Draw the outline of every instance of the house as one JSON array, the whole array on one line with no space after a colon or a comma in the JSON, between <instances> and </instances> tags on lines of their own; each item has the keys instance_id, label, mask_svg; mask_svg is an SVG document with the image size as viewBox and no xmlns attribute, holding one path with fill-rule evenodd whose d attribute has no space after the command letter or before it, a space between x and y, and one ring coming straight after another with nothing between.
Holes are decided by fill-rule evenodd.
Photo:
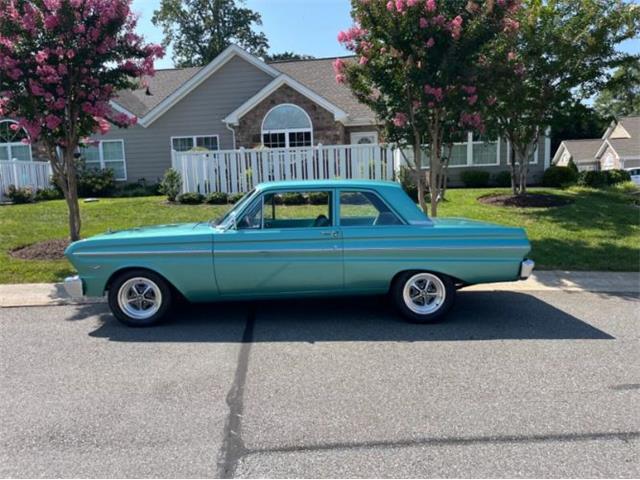
<instances>
[{"instance_id":1,"label":"house","mask_svg":"<svg viewBox=\"0 0 640 480\"><path fill-rule=\"evenodd\" d=\"M573 160L579 171L620 169L629 170L640 168L640 116L626 116L612 122L601 139L573 140L566 140L561 143L552 160L552 165L567 166Z\"/></svg>"},{"instance_id":2,"label":"house","mask_svg":"<svg viewBox=\"0 0 640 480\"><path fill-rule=\"evenodd\" d=\"M375 145L383 141L374 113L354 97L347 86L336 83L331 59L313 59L267 63L232 44L205 67L158 70L154 77L146 79L147 86L134 91L120 91L111 106L119 112L139 118L136 126L125 129L114 127L105 135L96 135L97 144L82 150L87 165L113 169L119 181L133 182L143 178L150 181L158 180L171 165L176 152L199 152L245 149L284 149L322 145ZM495 173L507 170L511 156L511 148L506 141L492 141L469 134L452 148L450 163L450 185L460 184L460 171L476 168ZM544 136L531 158L530 182L538 182L550 159L550 139Z\"/></svg>"}]
</instances>

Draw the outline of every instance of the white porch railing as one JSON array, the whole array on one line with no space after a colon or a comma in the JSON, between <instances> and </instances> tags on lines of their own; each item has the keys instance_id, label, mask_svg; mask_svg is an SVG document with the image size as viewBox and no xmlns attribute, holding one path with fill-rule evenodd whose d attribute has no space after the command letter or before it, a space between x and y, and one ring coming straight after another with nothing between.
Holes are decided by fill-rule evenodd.
<instances>
[{"instance_id":1,"label":"white porch railing","mask_svg":"<svg viewBox=\"0 0 640 480\"><path fill-rule=\"evenodd\" d=\"M6 193L9 186L13 185L17 187L30 187L34 190L43 189L49 187L52 174L51 166L48 162L26 161L21 161L15 160L13 161L0 161L0 200L6 200Z\"/></svg>"},{"instance_id":2,"label":"white porch railing","mask_svg":"<svg viewBox=\"0 0 640 480\"><path fill-rule=\"evenodd\" d=\"M212 192L238 193L248 191L259 183L268 181L289 180L344 179L363 179L394 180L394 154L393 147L389 145L343 145L327 146L319 145L314 147L300 148L251 150L245 149L196 153L172 151L172 167L182 174L183 192L197 192L205 194Z\"/></svg>"}]
</instances>

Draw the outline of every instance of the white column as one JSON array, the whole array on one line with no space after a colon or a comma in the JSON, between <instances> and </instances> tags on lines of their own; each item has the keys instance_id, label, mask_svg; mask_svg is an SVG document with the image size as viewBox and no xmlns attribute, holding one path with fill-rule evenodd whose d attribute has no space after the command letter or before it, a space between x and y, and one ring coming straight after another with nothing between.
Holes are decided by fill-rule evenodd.
<instances>
[{"instance_id":1,"label":"white column","mask_svg":"<svg viewBox=\"0 0 640 480\"><path fill-rule=\"evenodd\" d=\"M545 131L545 142L544 165L544 169L546 170L550 165L551 142L550 137L551 130L548 126Z\"/></svg>"},{"instance_id":2,"label":"white column","mask_svg":"<svg viewBox=\"0 0 640 480\"><path fill-rule=\"evenodd\" d=\"M470 130L468 133L467 140L467 165L470 166L473 164L473 134Z\"/></svg>"}]
</instances>

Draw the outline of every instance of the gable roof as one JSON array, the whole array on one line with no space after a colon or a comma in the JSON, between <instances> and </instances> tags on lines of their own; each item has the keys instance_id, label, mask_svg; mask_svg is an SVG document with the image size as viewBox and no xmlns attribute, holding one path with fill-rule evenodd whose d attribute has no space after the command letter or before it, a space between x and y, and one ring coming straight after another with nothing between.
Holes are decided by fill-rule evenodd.
<instances>
[{"instance_id":1,"label":"gable roof","mask_svg":"<svg viewBox=\"0 0 640 480\"><path fill-rule=\"evenodd\" d=\"M140 89L133 91L120 91L112 104L115 109L139 118L138 123L144 127L148 126L233 58L238 56L271 76L276 77L280 72L236 45L230 45L206 66L186 69L160 70L163 74L155 81L155 77L148 78L151 95L156 96L151 89L152 85L159 92L157 100L146 100L146 89ZM135 110L141 111L142 115L136 115Z\"/></svg>"},{"instance_id":2,"label":"gable roof","mask_svg":"<svg viewBox=\"0 0 640 480\"><path fill-rule=\"evenodd\" d=\"M333 58L315 59L288 61L270 63L271 66L299 82L349 114L349 124L376 124L375 113L368 107L358 101L346 84L340 84L336 82L332 64L334 60ZM346 61L350 61L356 57L342 57Z\"/></svg>"},{"instance_id":3,"label":"gable roof","mask_svg":"<svg viewBox=\"0 0 640 480\"><path fill-rule=\"evenodd\" d=\"M575 164L592 162L596 161L596 153L602 144L602 139L585 139L583 140L564 140L561 144L571 155L573 161Z\"/></svg>"},{"instance_id":4,"label":"gable roof","mask_svg":"<svg viewBox=\"0 0 640 480\"><path fill-rule=\"evenodd\" d=\"M607 147L611 147L619 158L623 159L628 158L640 158L640 116L629 116L625 117L621 117L616 121L612 122L611 126L606 131L599 149L595 155L598 158L605 152ZM619 126L621 126L625 135L613 139L611 135L615 130L620 131Z\"/></svg>"},{"instance_id":5,"label":"gable roof","mask_svg":"<svg viewBox=\"0 0 640 480\"><path fill-rule=\"evenodd\" d=\"M313 59L266 63L235 45L231 45L206 66L180 69L171 69L157 70L154 77L144 77L144 83L148 86L134 90L119 91L117 96L111 103L115 110L137 117L139 125L147 127L235 56L239 56L273 77L274 81L228 116L228 123L237 123L237 119L262 99L261 93L270 93L283 84L288 85L334 114L335 119L349 125L371 125L377 123L373 111L358 101L347 86L336 82L332 65L333 59ZM355 57L344 57L347 61Z\"/></svg>"},{"instance_id":6,"label":"gable roof","mask_svg":"<svg viewBox=\"0 0 640 480\"><path fill-rule=\"evenodd\" d=\"M300 83L284 74L281 74L256 94L227 116L223 121L228 124L236 125L239 123L239 119L283 85L287 85L302 95L310 99L320 106L333 114L335 120L345 122L349 116L346 112Z\"/></svg>"}]
</instances>

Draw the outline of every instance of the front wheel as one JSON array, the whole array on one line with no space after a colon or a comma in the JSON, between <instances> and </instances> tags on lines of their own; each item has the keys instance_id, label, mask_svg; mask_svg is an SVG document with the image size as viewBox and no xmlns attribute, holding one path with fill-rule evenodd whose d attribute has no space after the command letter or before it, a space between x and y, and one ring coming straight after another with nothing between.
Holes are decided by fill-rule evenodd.
<instances>
[{"instance_id":1,"label":"front wheel","mask_svg":"<svg viewBox=\"0 0 640 480\"><path fill-rule=\"evenodd\" d=\"M159 322L170 307L172 299L171 290L167 282L160 276L152 272L144 270L132 270L119 276L112 282L108 295L109 307L116 318L124 324L135 327L142 327L151 326Z\"/></svg>"},{"instance_id":2,"label":"front wheel","mask_svg":"<svg viewBox=\"0 0 640 480\"><path fill-rule=\"evenodd\" d=\"M413 323L435 323L442 320L454 303L456 291L454 282L448 276L426 272L407 272L399 277L392 287L392 295L397 307L404 317Z\"/></svg>"}]
</instances>

